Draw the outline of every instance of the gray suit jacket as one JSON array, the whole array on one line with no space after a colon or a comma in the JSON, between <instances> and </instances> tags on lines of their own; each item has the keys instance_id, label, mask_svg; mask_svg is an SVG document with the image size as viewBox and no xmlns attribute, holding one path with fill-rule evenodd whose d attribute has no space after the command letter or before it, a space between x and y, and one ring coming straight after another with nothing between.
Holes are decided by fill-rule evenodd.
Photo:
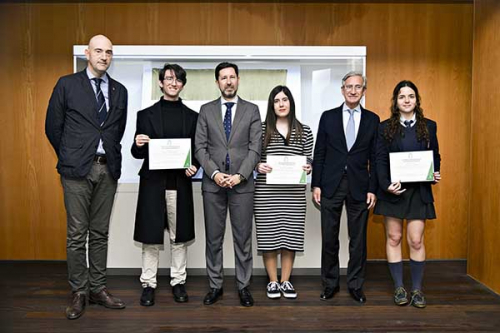
<instances>
[{"instance_id":1,"label":"gray suit jacket","mask_svg":"<svg viewBox=\"0 0 500 333\"><path fill-rule=\"evenodd\" d=\"M224 131L220 98L202 106L198 118L195 140L195 155L204 170L201 190L209 192L218 192L221 188L211 179L211 175L217 170L225 173L225 166L226 154L229 153L231 163L229 173L234 174L238 173L244 176L247 180L234 187L236 193L254 192L253 170L260 160L262 131L260 114L257 105L239 98L237 107L232 126L230 137L228 141Z\"/></svg>"}]
</instances>

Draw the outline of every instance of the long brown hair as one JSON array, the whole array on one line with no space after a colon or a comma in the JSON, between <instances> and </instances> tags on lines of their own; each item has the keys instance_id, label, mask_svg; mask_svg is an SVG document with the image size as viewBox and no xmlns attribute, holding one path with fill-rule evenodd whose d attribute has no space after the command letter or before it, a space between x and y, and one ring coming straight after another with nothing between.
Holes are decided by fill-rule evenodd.
<instances>
[{"instance_id":1,"label":"long brown hair","mask_svg":"<svg viewBox=\"0 0 500 333\"><path fill-rule=\"evenodd\" d=\"M390 107L391 114L383 134L385 139L389 142L393 141L396 135L402 135L402 131L400 123L400 110L398 109L397 102L400 91L403 87L407 87L413 90L416 95L416 105L414 110L416 117L416 128L417 140L420 141L425 140L428 144L429 140L429 133L426 124L425 119L421 105L421 98L418 89L414 83L407 80L403 80L397 84L393 91L391 102L391 109Z\"/></svg>"},{"instance_id":2,"label":"long brown hair","mask_svg":"<svg viewBox=\"0 0 500 333\"><path fill-rule=\"evenodd\" d=\"M288 123L288 133L286 137L287 141L297 141L301 140L303 132L303 127L301 123L296 119L295 110L295 104L294 99L291 92L288 87L279 85L271 90L268 100L268 104L266 117L265 124L266 122L266 127L263 144L264 150L266 149L272 138L273 134L277 132L276 124L277 118L274 108L274 100L277 94L282 92L288 97L290 105L290 110L287 117ZM295 130L295 136L291 139L291 133L294 128Z\"/></svg>"}]
</instances>

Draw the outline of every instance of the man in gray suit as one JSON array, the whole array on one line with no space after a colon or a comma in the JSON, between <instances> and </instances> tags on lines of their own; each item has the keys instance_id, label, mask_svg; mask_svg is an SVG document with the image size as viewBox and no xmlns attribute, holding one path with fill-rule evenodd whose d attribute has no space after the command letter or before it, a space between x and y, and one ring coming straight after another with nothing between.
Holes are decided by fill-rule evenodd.
<instances>
[{"instance_id":1,"label":"man in gray suit","mask_svg":"<svg viewBox=\"0 0 500 333\"><path fill-rule=\"evenodd\" d=\"M239 82L238 67L234 64L223 62L216 67L215 72L216 83L221 91L221 97L202 106L199 114L195 139L195 155L204 170L202 185L206 240L206 252L207 270L211 289L204 299L204 305L212 305L223 295L223 244L227 213L229 207L235 254L235 271L241 306L253 306L253 299L248 289L252 272L252 226L254 186L253 171L260 158L262 129L260 114L257 106L238 97L237 92Z\"/></svg>"}]
</instances>

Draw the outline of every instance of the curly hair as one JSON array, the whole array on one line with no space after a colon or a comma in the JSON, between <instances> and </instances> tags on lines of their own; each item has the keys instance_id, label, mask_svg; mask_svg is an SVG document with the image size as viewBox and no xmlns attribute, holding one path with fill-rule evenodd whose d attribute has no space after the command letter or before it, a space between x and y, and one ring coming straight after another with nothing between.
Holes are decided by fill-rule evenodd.
<instances>
[{"instance_id":1,"label":"curly hair","mask_svg":"<svg viewBox=\"0 0 500 333\"><path fill-rule=\"evenodd\" d=\"M413 90L416 96L416 105L414 110L416 118L416 128L417 140L420 141L425 140L428 144L429 140L429 133L426 124L425 119L421 105L421 98L418 89L414 83L407 80L403 80L397 84L393 91L391 102L391 109L390 107L391 114L383 134L384 138L389 142L392 142L397 135L403 136L402 128L400 124L400 111L397 105L398 96L402 88L407 87Z\"/></svg>"}]
</instances>

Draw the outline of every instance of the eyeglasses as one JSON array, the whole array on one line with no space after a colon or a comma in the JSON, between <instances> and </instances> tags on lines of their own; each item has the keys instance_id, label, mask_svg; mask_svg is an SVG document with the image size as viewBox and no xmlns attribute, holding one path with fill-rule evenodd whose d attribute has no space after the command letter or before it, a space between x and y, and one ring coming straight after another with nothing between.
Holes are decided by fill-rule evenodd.
<instances>
[{"instance_id":1,"label":"eyeglasses","mask_svg":"<svg viewBox=\"0 0 500 333\"><path fill-rule=\"evenodd\" d=\"M168 83L173 83L174 81L178 84L183 84L183 81L170 76L166 76L165 78L164 76L164 81L166 81Z\"/></svg>"},{"instance_id":2,"label":"eyeglasses","mask_svg":"<svg viewBox=\"0 0 500 333\"><path fill-rule=\"evenodd\" d=\"M361 91L364 87L361 85L347 85L343 87L346 91L352 91L353 89L357 91Z\"/></svg>"}]
</instances>

